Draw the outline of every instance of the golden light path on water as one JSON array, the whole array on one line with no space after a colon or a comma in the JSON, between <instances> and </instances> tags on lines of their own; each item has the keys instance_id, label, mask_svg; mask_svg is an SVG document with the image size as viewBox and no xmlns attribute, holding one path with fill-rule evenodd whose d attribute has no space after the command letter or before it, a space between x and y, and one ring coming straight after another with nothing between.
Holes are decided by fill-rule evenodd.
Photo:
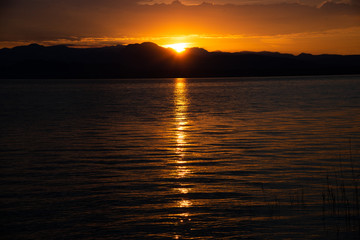
<instances>
[{"instance_id":1,"label":"golden light path on water","mask_svg":"<svg viewBox=\"0 0 360 240\"><path fill-rule=\"evenodd\" d=\"M187 115L186 117L188 104L186 93L186 83L184 78L177 78L175 84L175 90L174 94L175 98L175 114L176 134L176 138L177 146L176 151L177 155L181 157L178 161L179 164L183 163L183 158L185 157L184 148L184 147L186 143L186 135L185 131L187 123Z\"/></svg>"},{"instance_id":2,"label":"golden light path on water","mask_svg":"<svg viewBox=\"0 0 360 240\"><path fill-rule=\"evenodd\" d=\"M176 178L181 179L185 178L188 174L192 174L190 170L186 165L186 151L187 139L186 130L188 127L187 111L189 102L188 104L186 82L186 78L175 78L174 101L174 107L175 113L174 113L176 141L176 154L178 157L175 164L176 168ZM185 196L175 204L178 208L182 208L185 210L178 216L180 219L180 224L186 221L191 221L190 214L187 210L187 208L192 206L192 201L185 198L191 189L186 186L185 184L180 182L180 187L175 189ZM176 235L174 239L178 239L180 236Z\"/></svg>"}]
</instances>

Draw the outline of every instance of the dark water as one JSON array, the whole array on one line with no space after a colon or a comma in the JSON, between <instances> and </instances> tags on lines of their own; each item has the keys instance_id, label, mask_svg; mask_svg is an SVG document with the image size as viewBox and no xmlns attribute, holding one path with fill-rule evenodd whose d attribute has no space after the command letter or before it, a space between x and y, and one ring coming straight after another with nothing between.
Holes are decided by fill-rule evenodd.
<instances>
[{"instance_id":1,"label":"dark water","mask_svg":"<svg viewBox=\"0 0 360 240\"><path fill-rule=\"evenodd\" d=\"M269 78L109 80L11 80L0 83L1 131L0 135L1 185L0 193L1 239L359 239L359 199L360 91L360 76L317 76L313 77L279 77Z\"/></svg>"}]
</instances>

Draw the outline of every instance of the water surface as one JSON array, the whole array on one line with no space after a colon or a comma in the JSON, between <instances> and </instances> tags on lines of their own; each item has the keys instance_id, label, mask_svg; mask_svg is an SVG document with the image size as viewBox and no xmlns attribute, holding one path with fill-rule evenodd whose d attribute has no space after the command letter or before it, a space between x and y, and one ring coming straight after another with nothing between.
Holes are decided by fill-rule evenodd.
<instances>
[{"instance_id":1,"label":"water surface","mask_svg":"<svg viewBox=\"0 0 360 240\"><path fill-rule=\"evenodd\" d=\"M359 205L358 196L360 125L360 76L315 76L305 77L178 79L90 80L7 80L0 83L1 163L1 239L357 239L359 235Z\"/></svg>"}]
</instances>

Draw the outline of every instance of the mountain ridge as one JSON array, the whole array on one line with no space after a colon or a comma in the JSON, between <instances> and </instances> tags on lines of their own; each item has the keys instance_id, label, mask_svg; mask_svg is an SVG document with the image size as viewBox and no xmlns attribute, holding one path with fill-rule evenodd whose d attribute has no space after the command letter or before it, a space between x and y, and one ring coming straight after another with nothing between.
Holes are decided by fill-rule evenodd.
<instances>
[{"instance_id":1,"label":"mountain ridge","mask_svg":"<svg viewBox=\"0 0 360 240\"><path fill-rule=\"evenodd\" d=\"M304 53L297 55L285 53L262 51L264 52L252 52L248 51L229 53L231 52L209 52L201 47L189 48L184 52L180 54L171 49L162 47L154 43L145 42L135 44L111 46L92 48L75 48L64 45L44 46L37 44L0 49L0 78L125 78L181 77L222 77L296 75L360 74L360 55L343 55L327 54L315 55Z\"/></svg>"}]
</instances>

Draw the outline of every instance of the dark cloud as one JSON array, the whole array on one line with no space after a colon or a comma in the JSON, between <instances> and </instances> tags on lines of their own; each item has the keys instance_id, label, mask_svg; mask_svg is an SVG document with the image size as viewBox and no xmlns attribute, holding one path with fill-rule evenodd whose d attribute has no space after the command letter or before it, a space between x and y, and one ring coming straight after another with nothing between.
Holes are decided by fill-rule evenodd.
<instances>
[{"instance_id":1,"label":"dark cloud","mask_svg":"<svg viewBox=\"0 0 360 240\"><path fill-rule=\"evenodd\" d=\"M347 4L342 2L326 1L319 5L319 7L320 9L330 12L334 14L338 14L340 13L344 14L359 15L360 9L357 5Z\"/></svg>"},{"instance_id":2,"label":"dark cloud","mask_svg":"<svg viewBox=\"0 0 360 240\"><path fill-rule=\"evenodd\" d=\"M130 0L63 0L59 1L51 0L16 0L9 1L4 5L0 19L0 30L1 40L11 40L11 38L19 39L24 38L50 39L56 37L82 36L85 35L98 35L104 33L106 28L106 20L117 14L120 14L125 11L129 11L137 5L136 1Z\"/></svg>"},{"instance_id":3,"label":"dark cloud","mask_svg":"<svg viewBox=\"0 0 360 240\"><path fill-rule=\"evenodd\" d=\"M350 0L350 3L353 5L360 6L360 0Z\"/></svg>"},{"instance_id":4,"label":"dark cloud","mask_svg":"<svg viewBox=\"0 0 360 240\"><path fill-rule=\"evenodd\" d=\"M200 4L204 2L215 4L219 4L223 5L226 4L247 5L255 5L253 4L260 5L266 5L280 3L299 3L308 5L315 6L319 4L325 0L183 0L180 2L182 2L186 4ZM155 3L170 3L174 1L175 0L144 0L140 2Z\"/></svg>"}]
</instances>

